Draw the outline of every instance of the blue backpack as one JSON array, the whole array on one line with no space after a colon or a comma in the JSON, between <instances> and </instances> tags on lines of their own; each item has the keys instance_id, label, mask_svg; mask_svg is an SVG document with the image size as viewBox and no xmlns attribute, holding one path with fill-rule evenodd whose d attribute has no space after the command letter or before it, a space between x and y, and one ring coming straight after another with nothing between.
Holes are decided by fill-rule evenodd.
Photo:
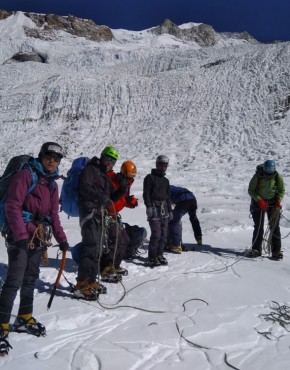
<instances>
[{"instance_id":1,"label":"blue backpack","mask_svg":"<svg viewBox=\"0 0 290 370\"><path fill-rule=\"evenodd\" d=\"M31 172L32 178L32 182L27 192L27 194L33 191L38 181L38 176L33 170L30 165L30 161L32 157L28 155L19 155L21 156L16 156L11 159L8 164L3 174L0 179L0 232L4 232L7 227L7 222L5 214L5 203L7 196L11 177L24 168L28 168ZM23 219L25 222L29 221L27 218L30 214L24 211L22 213Z\"/></svg>"},{"instance_id":2,"label":"blue backpack","mask_svg":"<svg viewBox=\"0 0 290 370\"><path fill-rule=\"evenodd\" d=\"M79 157L72 162L72 165L67 174L67 176L64 180L61 192L60 198L61 210L65 212L68 216L75 217L79 217L79 196L78 192L79 178L81 171L86 167L89 162L89 158L85 157Z\"/></svg>"}]
</instances>

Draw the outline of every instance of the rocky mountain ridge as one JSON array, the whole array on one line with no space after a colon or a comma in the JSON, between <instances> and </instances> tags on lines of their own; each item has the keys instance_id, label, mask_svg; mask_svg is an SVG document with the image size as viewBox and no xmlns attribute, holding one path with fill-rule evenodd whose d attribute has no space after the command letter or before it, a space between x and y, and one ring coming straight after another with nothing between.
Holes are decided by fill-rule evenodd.
<instances>
[{"instance_id":1,"label":"rocky mountain ridge","mask_svg":"<svg viewBox=\"0 0 290 370\"><path fill-rule=\"evenodd\" d=\"M111 41L114 37L111 29L107 26L96 25L94 21L80 18L72 15L62 16L51 14L41 14L24 12L25 16L29 18L35 23L35 27L25 27L26 36L47 40L57 39L57 31L61 30L78 37L84 37L89 40L96 41ZM157 27L153 27L147 31L157 35L168 34L186 42L194 41L200 46L207 47L216 45L221 38L231 38L245 40L251 43L257 42L253 37L246 32L238 33L219 33L214 30L212 26L204 24L195 25L185 29L179 28L175 23L166 18L163 23ZM10 11L0 10L0 21L15 14L15 11Z\"/></svg>"},{"instance_id":2,"label":"rocky mountain ridge","mask_svg":"<svg viewBox=\"0 0 290 370\"><path fill-rule=\"evenodd\" d=\"M245 40L251 43L258 43L250 34L246 32L240 33L219 33L214 30L212 26L206 24L202 24L196 25L183 29L178 27L175 23L168 19L165 19L163 23L159 26L151 29L151 32L157 35L165 34L166 33L174 36L182 40L187 41L195 41L199 45L203 47L208 47L216 45L221 38L232 38L236 39Z\"/></svg>"},{"instance_id":3,"label":"rocky mountain ridge","mask_svg":"<svg viewBox=\"0 0 290 370\"><path fill-rule=\"evenodd\" d=\"M27 36L46 40L52 40L58 38L55 32L61 30L78 37L83 37L93 41L111 41L113 37L112 33L109 27L96 25L92 20L85 20L72 15L62 16L51 14L47 14L27 13L26 11L25 16L31 19L35 23L36 27L33 28L25 27L25 32ZM16 12L10 11L0 10L0 21L12 15L16 14Z\"/></svg>"}]
</instances>

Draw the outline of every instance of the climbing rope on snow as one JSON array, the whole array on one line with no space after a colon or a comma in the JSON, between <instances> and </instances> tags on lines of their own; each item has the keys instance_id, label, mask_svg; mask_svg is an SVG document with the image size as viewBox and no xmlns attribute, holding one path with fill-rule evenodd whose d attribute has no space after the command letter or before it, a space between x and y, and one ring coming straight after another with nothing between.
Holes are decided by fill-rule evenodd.
<instances>
[{"instance_id":1,"label":"climbing rope on snow","mask_svg":"<svg viewBox=\"0 0 290 370\"><path fill-rule=\"evenodd\" d=\"M287 332L290 332L290 307L286 305L281 305L277 302L276 301L272 301L272 302L275 306L270 308L273 310L268 314L261 314L258 316L265 319L263 320L269 321L273 321L271 322L276 323L283 327ZM267 332L266 335L271 333ZM259 333L261 334L265 334L266 333Z\"/></svg>"},{"instance_id":2,"label":"climbing rope on snow","mask_svg":"<svg viewBox=\"0 0 290 370\"><path fill-rule=\"evenodd\" d=\"M175 324L180 337L181 338L184 340L191 346L198 349L207 351L208 350L209 350L218 349L213 347L212 348L201 345L193 342L184 336L183 331L182 329L181 331L176 318L176 320ZM197 298L193 298L186 301L182 304L183 308L183 312L186 312L186 304L189 302L195 301L199 301L204 303L208 306L209 305L208 302L202 299ZM240 370L238 368L229 363L227 354L225 352L223 358L226 365L231 368L236 370ZM188 318L190 318L189 315Z\"/></svg>"}]
</instances>

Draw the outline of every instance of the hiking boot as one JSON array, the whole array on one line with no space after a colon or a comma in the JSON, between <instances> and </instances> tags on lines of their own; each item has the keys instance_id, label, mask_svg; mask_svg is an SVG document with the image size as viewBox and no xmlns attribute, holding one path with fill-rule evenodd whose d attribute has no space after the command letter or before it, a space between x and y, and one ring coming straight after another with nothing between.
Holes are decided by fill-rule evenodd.
<instances>
[{"instance_id":1,"label":"hiking boot","mask_svg":"<svg viewBox=\"0 0 290 370\"><path fill-rule=\"evenodd\" d=\"M46 330L45 326L40 323L33 317L32 316L27 320L20 316L17 316L13 325L14 331L20 333L26 333L37 336L37 337L46 335Z\"/></svg>"},{"instance_id":2,"label":"hiking boot","mask_svg":"<svg viewBox=\"0 0 290 370\"><path fill-rule=\"evenodd\" d=\"M115 269L115 270L118 275L127 276L128 274L128 270L120 266L116 268Z\"/></svg>"},{"instance_id":3,"label":"hiking boot","mask_svg":"<svg viewBox=\"0 0 290 370\"><path fill-rule=\"evenodd\" d=\"M101 280L105 282L112 283L117 283L122 280L122 275L120 275L117 273L115 268L111 266L108 266L104 268L101 274Z\"/></svg>"},{"instance_id":4,"label":"hiking boot","mask_svg":"<svg viewBox=\"0 0 290 370\"><path fill-rule=\"evenodd\" d=\"M196 239L197 245L202 245L202 238L198 238Z\"/></svg>"},{"instance_id":5,"label":"hiking boot","mask_svg":"<svg viewBox=\"0 0 290 370\"><path fill-rule=\"evenodd\" d=\"M175 254L181 254L182 250L182 246L180 244L179 246L173 245L169 245L171 246L167 246L166 249L168 251Z\"/></svg>"},{"instance_id":6,"label":"hiking boot","mask_svg":"<svg viewBox=\"0 0 290 370\"><path fill-rule=\"evenodd\" d=\"M249 251L248 256L250 258L254 258L259 257L261 256L261 252L257 250L253 249Z\"/></svg>"},{"instance_id":7,"label":"hiking boot","mask_svg":"<svg viewBox=\"0 0 290 370\"><path fill-rule=\"evenodd\" d=\"M161 265L168 265L168 261L167 260L163 255L159 255L158 257L157 255L157 258Z\"/></svg>"},{"instance_id":8,"label":"hiking boot","mask_svg":"<svg viewBox=\"0 0 290 370\"><path fill-rule=\"evenodd\" d=\"M95 282L91 282L89 278L86 279L78 282L74 289L74 298L88 300L95 300L98 298L98 294L99 295L97 291L98 287L98 283Z\"/></svg>"},{"instance_id":9,"label":"hiking boot","mask_svg":"<svg viewBox=\"0 0 290 370\"><path fill-rule=\"evenodd\" d=\"M11 348L12 350L12 346L9 344L8 339L8 330L4 330L1 324L0 325L0 357L4 357L4 356L8 355L9 349Z\"/></svg>"},{"instance_id":10,"label":"hiking boot","mask_svg":"<svg viewBox=\"0 0 290 370\"><path fill-rule=\"evenodd\" d=\"M156 257L152 257L154 258L150 258L148 259L148 263L151 268L161 266L161 264L158 258Z\"/></svg>"},{"instance_id":11,"label":"hiking boot","mask_svg":"<svg viewBox=\"0 0 290 370\"><path fill-rule=\"evenodd\" d=\"M282 260L283 258L283 254L280 250L280 252L273 252L272 255L272 259L277 260Z\"/></svg>"}]
</instances>

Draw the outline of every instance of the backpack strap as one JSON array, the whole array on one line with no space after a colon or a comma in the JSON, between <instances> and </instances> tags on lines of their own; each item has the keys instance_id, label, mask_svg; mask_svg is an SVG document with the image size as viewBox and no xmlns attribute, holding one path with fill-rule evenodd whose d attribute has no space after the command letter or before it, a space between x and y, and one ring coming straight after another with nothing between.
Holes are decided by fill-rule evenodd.
<instances>
[{"instance_id":1,"label":"backpack strap","mask_svg":"<svg viewBox=\"0 0 290 370\"><path fill-rule=\"evenodd\" d=\"M38 176L36 172L30 167L32 166L28 166L29 169L31 173L32 178L32 182L30 186L27 191L27 192L26 196L27 195L33 191L37 184L38 180Z\"/></svg>"},{"instance_id":2,"label":"backpack strap","mask_svg":"<svg viewBox=\"0 0 290 370\"><path fill-rule=\"evenodd\" d=\"M30 170L32 178L32 182L30 186L27 191L26 196L33 191L36 186L38 182L38 176L36 172L28 165L29 166L24 166L21 168L27 168ZM30 212L22 210L22 217L24 222L31 222L33 219L33 214Z\"/></svg>"}]
</instances>

